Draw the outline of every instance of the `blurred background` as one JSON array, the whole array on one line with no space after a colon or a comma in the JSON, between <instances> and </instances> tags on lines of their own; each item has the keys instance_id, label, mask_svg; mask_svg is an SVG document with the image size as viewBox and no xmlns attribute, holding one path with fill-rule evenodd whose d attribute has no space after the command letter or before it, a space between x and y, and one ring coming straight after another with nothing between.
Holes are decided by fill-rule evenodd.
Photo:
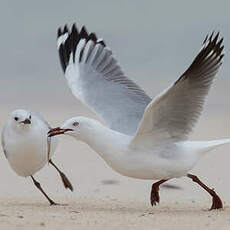
<instances>
[{"instance_id":1,"label":"blurred background","mask_svg":"<svg viewBox=\"0 0 230 230\"><path fill-rule=\"evenodd\" d=\"M74 98L66 84L59 62L56 46L56 32L58 27L76 22L78 27L85 25L89 32L96 32L97 36L104 38L105 42L113 51L127 76L134 80L153 97L177 79L188 67L199 50L206 35L214 30L219 31L224 38L226 56L208 98L203 114L192 136L193 140L230 137L229 105L230 89L230 59L228 51L230 46L229 11L230 5L229 1L181 1L139 1L135 0L131 1L124 0L110 1L103 0L95 1L53 1L23 1L2 0L0 10L0 61L1 65L0 76L0 130L8 117L10 112L18 108L34 109L39 111L54 126L58 125L71 116L80 115L96 117L89 109ZM66 196L95 196L121 199L126 198L148 200L151 181L141 181L123 177L114 172L91 150L84 143L76 142L67 137L62 137L54 159L63 169L71 179L76 188L74 194L70 194L64 191L55 170L45 167L37 176L48 192ZM230 146L219 148L202 159L193 172L198 174L206 182L214 187L227 201L230 190L230 182L225 176L229 174ZM0 195L24 195L30 193L39 196L32 183L19 177L10 169L2 152L0 156L1 180ZM210 199L187 179L171 181L182 188L178 191L172 190L173 195L166 195L167 191L163 189L164 200L177 196L183 199L192 201L197 194L197 199Z\"/></svg>"}]
</instances>

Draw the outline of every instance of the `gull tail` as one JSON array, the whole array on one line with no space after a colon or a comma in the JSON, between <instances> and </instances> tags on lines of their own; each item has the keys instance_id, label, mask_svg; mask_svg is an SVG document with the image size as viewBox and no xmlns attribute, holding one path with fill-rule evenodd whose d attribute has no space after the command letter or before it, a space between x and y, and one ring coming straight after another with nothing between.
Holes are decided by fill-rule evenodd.
<instances>
[{"instance_id":1,"label":"gull tail","mask_svg":"<svg viewBox=\"0 0 230 230\"><path fill-rule=\"evenodd\" d=\"M220 139L220 140L204 141L196 141L192 142L192 147L195 148L200 155L201 156L202 156L208 152L214 149L219 146L225 145L226 144L230 144L230 139Z\"/></svg>"}]
</instances>

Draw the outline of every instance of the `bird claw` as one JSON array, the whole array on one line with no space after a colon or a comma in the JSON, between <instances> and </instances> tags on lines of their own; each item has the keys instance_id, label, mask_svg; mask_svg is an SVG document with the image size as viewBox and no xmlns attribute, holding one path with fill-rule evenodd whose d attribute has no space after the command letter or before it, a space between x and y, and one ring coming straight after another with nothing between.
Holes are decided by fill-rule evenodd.
<instances>
[{"instance_id":1,"label":"bird claw","mask_svg":"<svg viewBox=\"0 0 230 230\"><path fill-rule=\"evenodd\" d=\"M61 205L51 200L48 202L50 202L50 206L54 206Z\"/></svg>"},{"instance_id":2,"label":"bird claw","mask_svg":"<svg viewBox=\"0 0 230 230\"><path fill-rule=\"evenodd\" d=\"M63 204L57 203L52 200L49 200L50 204L50 206L68 206L68 204Z\"/></svg>"}]
</instances>

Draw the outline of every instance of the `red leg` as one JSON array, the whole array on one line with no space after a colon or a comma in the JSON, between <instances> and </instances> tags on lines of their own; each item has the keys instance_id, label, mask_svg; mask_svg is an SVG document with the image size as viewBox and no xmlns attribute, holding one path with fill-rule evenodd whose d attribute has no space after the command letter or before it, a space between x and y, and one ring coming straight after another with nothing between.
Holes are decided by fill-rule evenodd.
<instances>
[{"instance_id":1,"label":"red leg","mask_svg":"<svg viewBox=\"0 0 230 230\"><path fill-rule=\"evenodd\" d=\"M155 205L160 202L159 190L159 186L163 183L167 181L168 180L161 180L157 182L152 185L151 193L150 198L151 204L152 206Z\"/></svg>"},{"instance_id":2,"label":"red leg","mask_svg":"<svg viewBox=\"0 0 230 230\"><path fill-rule=\"evenodd\" d=\"M187 174L187 176L193 180L193 181L197 183L211 195L213 199L212 205L210 209L210 210L215 209L219 209L223 208L223 206L222 202L220 198L216 193L214 190L215 189L211 189L205 185L205 184L201 182L197 176L191 174Z\"/></svg>"}]
</instances>

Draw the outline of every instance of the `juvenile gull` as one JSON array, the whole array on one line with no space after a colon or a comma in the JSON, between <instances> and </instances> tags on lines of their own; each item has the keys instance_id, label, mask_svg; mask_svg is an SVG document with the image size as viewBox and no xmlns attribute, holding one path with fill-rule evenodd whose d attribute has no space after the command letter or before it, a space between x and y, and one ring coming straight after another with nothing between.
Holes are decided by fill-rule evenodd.
<instances>
[{"instance_id":1,"label":"juvenile gull","mask_svg":"<svg viewBox=\"0 0 230 230\"><path fill-rule=\"evenodd\" d=\"M209 188L190 172L202 156L218 146L230 143L230 139L226 139L210 141L189 141L188 137L200 115L207 94L218 70L222 63L223 53L223 38L219 39L219 33L206 36L201 49L190 66L177 81L152 100L140 87L126 77L118 64L111 51L102 40L99 41L94 33L88 34L84 26L79 33L74 24L70 33L66 25L63 30L58 29L58 47L61 64L68 84L74 95L88 106L105 121L106 126L95 120L84 117L75 117L68 120L60 127L55 128L49 132L49 137L61 134L69 135L88 144L94 150L106 161L108 165L120 174L133 178L159 180L153 184L150 197L151 204L160 203L159 186L170 179L186 176L196 182L211 195L213 199L211 209L218 209L223 207L221 200L214 190Z\"/></svg>"},{"instance_id":2,"label":"juvenile gull","mask_svg":"<svg viewBox=\"0 0 230 230\"><path fill-rule=\"evenodd\" d=\"M50 205L56 204L44 191L41 186L39 182L32 176L46 165L48 161L47 154L50 150L50 156L53 155L57 145L57 138L52 139L52 142L50 142L49 138L47 143L47 133L51 128L49 124L43 118L40 114L28 110L24 110L20 109L15 111L11 114L10 118L5 125L2 132L2 145L4 153L12 169L19 175L25 177L31 177L36 187L43 193L50 203ZM57 170L60 175L65 188L69 188L72 192L73 188L70 182L63 172L58 169L58 168L50 158L49 163Z\"/></svg>"}]
</instances>

